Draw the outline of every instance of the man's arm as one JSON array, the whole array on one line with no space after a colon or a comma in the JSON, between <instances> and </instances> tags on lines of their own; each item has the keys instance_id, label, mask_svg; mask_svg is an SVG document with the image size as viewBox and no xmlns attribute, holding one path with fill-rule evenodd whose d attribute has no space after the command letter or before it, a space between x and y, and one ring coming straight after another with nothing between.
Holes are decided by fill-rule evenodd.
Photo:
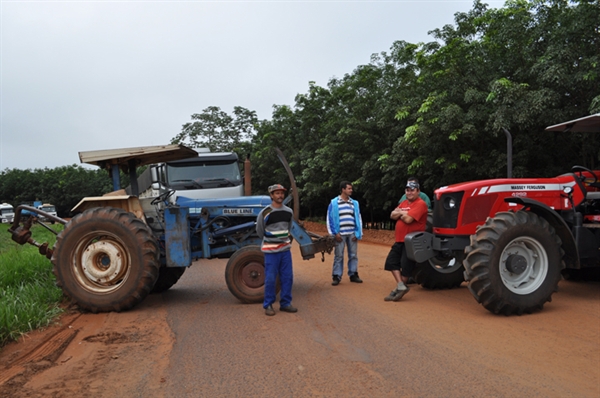
<instances>
[{"instance_id":1,"label":"man's arm","mask_svg":"<svg viewBox=\"0 0 600 398\"><path fill-rule=\"evenodd\" d=\"M399 208L401 207L396 207L391 213L390 218L393 220L397 220L401 218L403 211Z\"/></svg>"},{"instance_id":2,"label":"man's arm","mask_svg":"<svg viewBox=\"0 0 600 398\"><path fill-rule=\"evenodd\" d=\"M328 206L326 219L327 221L327 226L328 232L330 235L334 235L338 233L335 230L335 228L332 216L333 207L331 201Z\"/></svg>"},{"instance_id":3,"label":"man's arm","mask_svg":"<svg viewBox=\"0 0 600 398\"><path fill-rule=\"evenodd\" d=\"M257 234L261 240L264 238L264 218L263 214L264 212L264 208L259 214L257 217L256 222L256 228Z\"/></svg>"}]
</instances>

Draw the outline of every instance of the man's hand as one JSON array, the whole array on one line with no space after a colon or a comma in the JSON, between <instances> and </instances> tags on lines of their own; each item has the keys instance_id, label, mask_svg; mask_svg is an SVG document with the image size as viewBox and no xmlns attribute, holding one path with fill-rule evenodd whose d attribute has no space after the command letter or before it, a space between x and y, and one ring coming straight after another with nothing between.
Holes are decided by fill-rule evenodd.
<instances>
[{"instance_id":1,"label":"man's hand","mask_svg":"<svg viewBox=\"0 0 600 398\"><path fill-rule=\"evenodd\" d=\"M397 207L391 213L390 218L393 220L398 220L405 212L401 210L401 209Z\"/></svg>"},{"instance_id":2,"label":"man's hand","mask_svg":"<svg viewBox=\"0 0 600 398\"><path fill-rule=\"evenodd\" d=\"M335 235L335 239L337 242L341 242L342 240L341 233L340 235L339 233Z\"/></svg>"}]
</instances>

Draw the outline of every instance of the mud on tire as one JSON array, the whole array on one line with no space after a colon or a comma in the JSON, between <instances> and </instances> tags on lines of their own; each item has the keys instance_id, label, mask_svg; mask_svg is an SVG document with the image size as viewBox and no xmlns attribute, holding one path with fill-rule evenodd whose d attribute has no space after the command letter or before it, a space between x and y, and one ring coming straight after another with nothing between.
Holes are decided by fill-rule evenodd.
<instances>
[{"instance_id":1,"label":"mud on tire","mask_svg":"<svg viewBox=\"0 0 600 398\"><path fill-rule=\"evenodd\" d=\"M471 244L464 250L467 256L464 263L469 282L469 289L477 301L493 313L507 315L529 313L542 309L545 302L550 301L553 293L557 290L561 275L561 271L564 267L562 243L551 225L544 219L531 212L525 211L502 212L486 221L471 238Z\"/></svg>"},{"instance_id":2,"label":"mud on tire","mask_svg":"<svg viewBox=\"0 0 600 398\"><path fill-rule=\"evenodd\" d=\"M72 219L58 236L52 258L53 271L57 278L57 283L64 293L81 308L93 312L103 312L128 310L143 300L155 285L159 270L159 249L155 239L146 224L131 213L117 208L94 208L85 211Z\"/></svg>"}]
</instances>

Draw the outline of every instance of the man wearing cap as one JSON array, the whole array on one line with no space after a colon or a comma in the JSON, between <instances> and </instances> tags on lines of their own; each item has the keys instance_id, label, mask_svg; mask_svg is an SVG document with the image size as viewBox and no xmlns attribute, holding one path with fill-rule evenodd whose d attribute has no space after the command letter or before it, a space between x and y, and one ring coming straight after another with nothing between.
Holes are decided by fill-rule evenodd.
<instances>
[{"instance_id":1,"label":"man wearing cap","mask_svg":"<svg viewBox=\"0 0 600 398\"><path fill-rule=\"evenodd\" d=\"M334 236L337 243L335 247L334 258L332 273L332 285L337 286L341 281L343 272L344 252L344 248L347 247L348 255L348 275L351 282L362 283L357 271L358 265L357 250L358 242L362 237L362 224L359 205L357 201L351 198L353 190L352 184L348 181L342 181L340 184L340 195L332 199L328 207L327 214L327 226L329 234Z\"/></svg>"},{"instance_id":2,"label":"man wearing cap","mask_svg":"<svg viewBox=\"0 0 600 398\"><path fill-rule=\"evenodd\" d=\"M395 235L395 243L392 247L387 257L384 269L391 272L397 284L396 288L383 300L388 301L398 301L411 289L406 285L415 267L415 262L407 258L406 251L404 244L405 235L411 232L424 231L426 228L426 224L428 208L426 203L419 197L420 187L417 178L411 177L407 182L405 189L407 199L403 201L391 212L390 218L396 220Z\"/></svg>"},{"instance_id":3,"label":"man wearing cap","mask_svg":"<svg viewBox=\"0 0 600 398\"><path fill-rule=\"evenodd\" d=\"M261 247L265 260L265 281L264 286L265 292L263 306L266 316L274 316L275 312L272 305L276 300L276 283L278 275L281 284L280 303L280 311L293 313L297 312L297 308L292 306L292 295L291 295L293 280L292 259L290 250L291 246L290 230L292 225L293 211L283 204L286 189L281 184L273 184L267 189L273 202L259 213L256 223L256 230L259 237L263 239Z\"/></svg>"}]
</instances>

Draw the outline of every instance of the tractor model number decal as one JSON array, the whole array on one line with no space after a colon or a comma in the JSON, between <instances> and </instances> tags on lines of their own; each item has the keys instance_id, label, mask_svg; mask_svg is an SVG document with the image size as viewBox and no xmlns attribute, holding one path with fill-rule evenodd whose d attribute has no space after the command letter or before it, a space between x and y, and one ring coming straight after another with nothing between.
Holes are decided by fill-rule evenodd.
<instances>
[{"instance_id":1,"label":"tractor model number decal","mask_svg":"<svg viewBox=\"0 0 600 398\"><path fill-rule=\"evenodd\" d=\"M253 214L253 209L247 208L236 208L228 209L230 208L226 208L224 209L223 210L223 214L232 215L251 214Z\"/></svg>"}]
</instances>

